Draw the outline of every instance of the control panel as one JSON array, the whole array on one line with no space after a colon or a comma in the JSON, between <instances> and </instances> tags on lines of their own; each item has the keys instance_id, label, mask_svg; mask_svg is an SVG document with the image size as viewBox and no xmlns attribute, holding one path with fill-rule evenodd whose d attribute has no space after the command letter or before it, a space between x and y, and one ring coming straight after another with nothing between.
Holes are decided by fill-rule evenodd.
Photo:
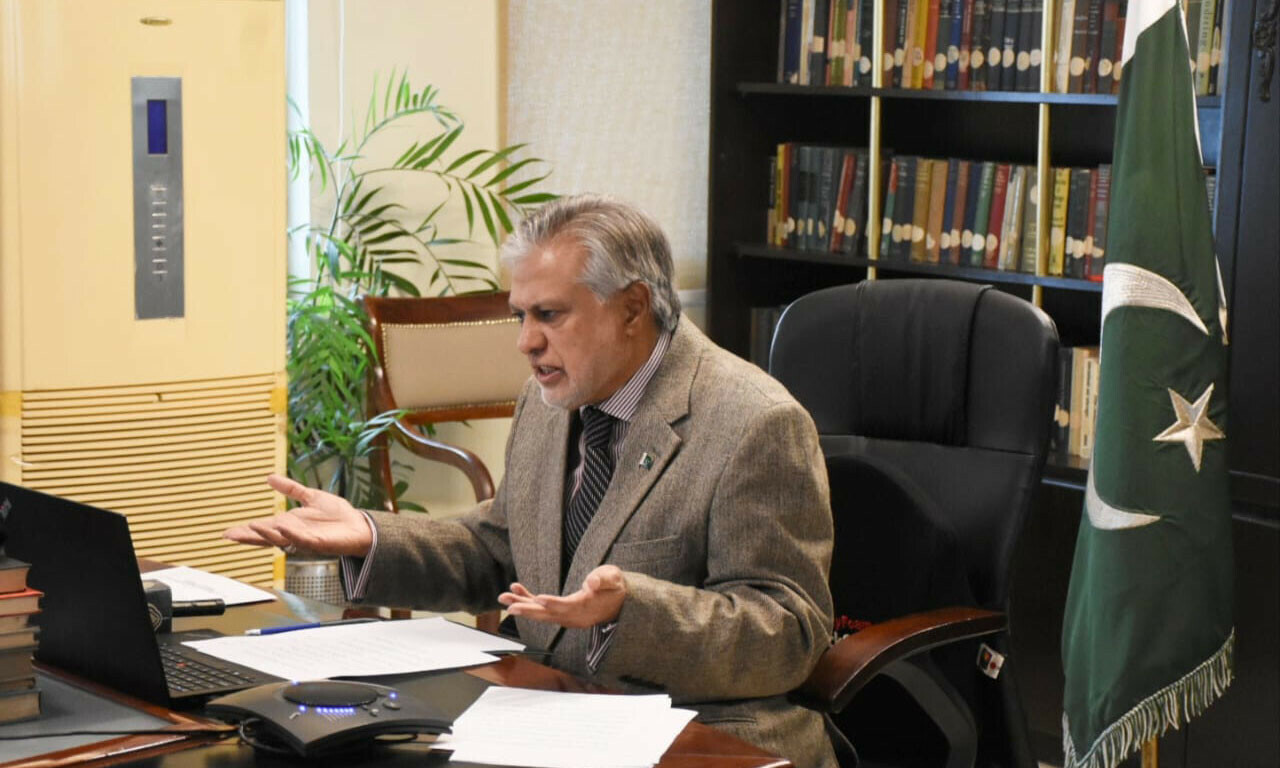
<instances>
[{"instance_id":1,"label":"control panel","mask_svg":"<svg viewBox=\"0 0 1280 768\"><path fill-rule=\"evenodd\" d=\"M183 317L184 311L184 222L182 112L181 79L174 77L133 77L131 82L133 127L132 140L134 227L135 317L139 319Z\"/></svg>"}]
</instances>

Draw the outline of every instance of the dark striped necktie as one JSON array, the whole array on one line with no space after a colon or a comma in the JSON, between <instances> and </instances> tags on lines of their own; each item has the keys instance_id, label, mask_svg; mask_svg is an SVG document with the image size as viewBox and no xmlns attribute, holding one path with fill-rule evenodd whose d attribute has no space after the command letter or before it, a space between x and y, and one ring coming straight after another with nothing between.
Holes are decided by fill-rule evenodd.
<instances>
[{"instance_id":1,"label":"dark striped necktie","mask_svg":"<svg viewBox=\"0 0 1280 768\"><path fill-rule=\"evenodd\" d=\"M572 559L578 545L608 488L614 469L613 453L609 444L616 418L592 406L583 409L583 431L585 443L581 482L571 498L564 519L564 530L563 543L565 568Z\"/></svg>"}]
</instances>

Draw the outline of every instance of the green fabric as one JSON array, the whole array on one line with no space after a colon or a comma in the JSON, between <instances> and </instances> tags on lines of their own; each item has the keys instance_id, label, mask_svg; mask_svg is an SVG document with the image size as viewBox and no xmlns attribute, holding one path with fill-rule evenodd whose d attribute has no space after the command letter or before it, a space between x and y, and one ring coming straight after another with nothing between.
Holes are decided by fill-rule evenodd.
<instances>
[{"instance_id":1,"label":"green fabric","mask_svg":"<svg viewBox=\"0 0 1280 768\"><path fill-rule=\"evenodd\" d=\"M1067 767L1111 768L1147 740L1183 723L1213 701L1230 682L1232 572L1226 439L1204 439L1199 471L1184 443L1153 440L1178 421L1169 389L1193 403L1213 386L1206 415L1217 429L1227 433L1226 337L1219 321L1219 286L1203 172L1195 130L1195 108L1186 41L1176 6L1139 34L1134 55L1125 66L1116 127L1107 275L1103 307L1121 294L1112 279L1112 265L1129 264L1165 277L1187 298L1209 334L1168 308L1120 305L1104 316L1096 439L1090 473L1100 498L1121 510L1159 516L1155 522L1131 528L1100 529L1082 515L1064 621L1064 746Z\"/></svg>"}]
</instances>

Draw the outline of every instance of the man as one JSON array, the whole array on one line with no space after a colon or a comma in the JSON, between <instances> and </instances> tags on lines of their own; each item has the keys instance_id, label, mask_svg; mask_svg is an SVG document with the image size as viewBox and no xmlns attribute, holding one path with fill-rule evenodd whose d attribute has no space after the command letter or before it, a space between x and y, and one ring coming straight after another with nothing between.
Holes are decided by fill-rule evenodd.
<instances>
[{"instance_id":1,"label":"man","mask_svg":"<svg viewBox=\"0 0 1280 768\"><path fill-rule=\"evenodd\" d=\"M717 347L680 314L669 247L658 225L636 209L605 198L583 195L549 203L524 221L502 249L512 275L510 306L521 324L518 346L534 372L519 400L507 446L505 475L495 497L457 520L358 511L339 498L275 476L269 482L303 507L226 532L231 540L344 555L348 589L354 599L435 610L491 610L498 601L515 617L523 641L551 650L551 664L586 678L634 693L668 692L676 704L699 710L699 719L805 766L835 765L821 716L787 702L786 693L801 683L828 644L833 611L827 581L833 539L824 464L811 418L780 385L761 371Z\"/></svg>"}]
</instances>

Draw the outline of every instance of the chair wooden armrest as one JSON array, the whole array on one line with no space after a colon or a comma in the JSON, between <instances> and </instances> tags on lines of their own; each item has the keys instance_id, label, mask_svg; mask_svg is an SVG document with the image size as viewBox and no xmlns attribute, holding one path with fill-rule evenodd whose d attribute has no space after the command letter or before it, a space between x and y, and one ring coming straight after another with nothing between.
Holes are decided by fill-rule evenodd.
<instances>
[{"instance_id":1,"label":"chair wooden armrest","mask_svg":"<svg viewBox=\"0 0 1280 768\"><path fill-rule=\"evenodd\" d=\"M433 439L415 428L409 423L402 419L395 422L393 434L400 443L415 454L426 459L446 464L461 471L471 484L477 499L488 499L494 496L495 490L491 475L479 457L469 450Z\"/></svg>"},{"instance_id":2,"label":"chair wooden armrest","mask_svg":"<svg viewBox=\"0 0 1280 768\"><path fill-rule=\"evenodd\" d=\"M796 694L804 703L821 711L839 713L866 683L891 664L947 644L999 632L1008 625L1005 613L969 607L955 606L914 614L874 624L854 634L844 637L826 651Z\"/></svg>"}]
</instances>

